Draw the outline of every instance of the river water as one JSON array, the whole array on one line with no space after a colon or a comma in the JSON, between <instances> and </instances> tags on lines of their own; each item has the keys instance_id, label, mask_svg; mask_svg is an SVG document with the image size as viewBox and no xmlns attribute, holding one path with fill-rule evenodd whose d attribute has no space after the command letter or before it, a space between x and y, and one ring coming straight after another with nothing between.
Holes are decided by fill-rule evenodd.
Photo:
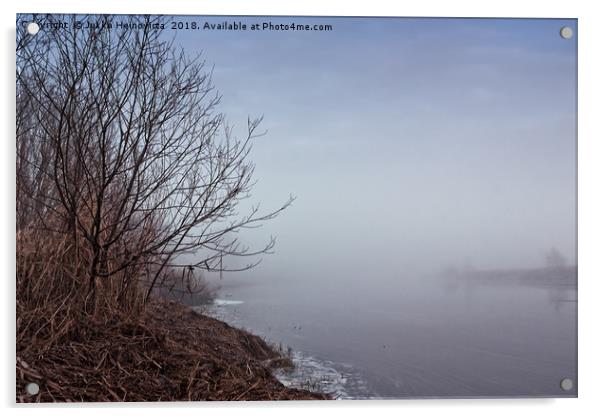
<instances>
[{"instance_id":1,"label":"river water","mask_svg":"<svg viewBox=\"0 0 602 416\"><path fill-rule=\"evenodd\" d=\"M357 399L378 398L469 397L574 397L577 391L576 286L551 283L525 284L517 281L480 283L474 281L441 277L412 279L389 288L344 286L335 291L291 281L255 281L242 278L223 279L216 302L207 308L207 313L238 327L246 329L289 351L297 367L292 373L278 372L278 376L284 384L328 392L339 398ZM560 388L560 381L566 378L573 380L573 389L566 391Z\"/></svg>"}]
</instances>

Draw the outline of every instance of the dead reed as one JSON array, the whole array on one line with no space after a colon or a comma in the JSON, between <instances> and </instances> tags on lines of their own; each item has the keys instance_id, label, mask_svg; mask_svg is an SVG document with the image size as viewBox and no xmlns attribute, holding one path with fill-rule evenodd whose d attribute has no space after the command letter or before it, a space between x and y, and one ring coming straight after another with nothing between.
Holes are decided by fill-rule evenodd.
<instances>
[{"instance_id":1,"label":"dead reed","mask_svg":"<svg viewBox=\"0 0 602 416\"><path fill-rule=\"evenodd\" d=\"M281 361L280 354L258 337L197 313L179 303L153 298L144 308L141 297L135 290L129 291L128 302L117 302L117 295L123 288L118 285L99 286L102 296L93 313L85 312L87 281L82 279L81 262L73 262L72 248L66 238L57 239L41 233L26 234L22 232L17 234L17 370L17 402L88 401L137 401L325 399L325 395L286 388L274 378L270 370ZM34 396L26 394L25 385L35 381L40 387L40 393Z\"/></svg>"}]
</instances>

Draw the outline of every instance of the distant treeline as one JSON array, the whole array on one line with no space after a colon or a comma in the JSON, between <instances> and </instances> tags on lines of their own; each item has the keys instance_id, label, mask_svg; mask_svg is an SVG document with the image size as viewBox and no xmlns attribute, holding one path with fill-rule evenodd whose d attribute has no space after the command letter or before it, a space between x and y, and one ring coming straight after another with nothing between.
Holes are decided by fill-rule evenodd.
<instances>
[{"instance_id":1,"label":"distant treeline","mask_svg":"<svg viewBox=\"0 0 602 416\"><path fill-rule=\"evenodd\" d=\"M569 266L548 266L539 268L517 269L497 269L479 270L473 269L465 270L461 272L457 272L457 276L469 279L477 279L481 281L517 281L527 283L565 283L567 284L576 282L577 278L577 266L571 265Z\"/></svg>"}]
</instances>

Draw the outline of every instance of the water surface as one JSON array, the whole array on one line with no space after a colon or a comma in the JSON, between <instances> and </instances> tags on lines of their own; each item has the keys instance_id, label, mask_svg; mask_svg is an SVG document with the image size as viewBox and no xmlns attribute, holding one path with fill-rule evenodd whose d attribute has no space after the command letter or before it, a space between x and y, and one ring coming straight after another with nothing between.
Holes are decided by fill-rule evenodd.
<instances>
[{"instance_id":1,"label":"water surface","mask_svg":"<svg viewBox=\"0 0 602 416\"><path fill-rule=\"evenodd\" d=\"M209 313L264 337L275 344L290 348L299 368L295 373L280 375L282 381L292 385L331 392L342 398L464 397L487 396L555 397L576 395L576 293L574 285L555 281L531 284L510 279L499 281L482 281L446 276L409 278L389 287L378 287L350 282L339 291L288 280L255 281L236 276L221 281L220 300L209 308ZM568 377L575 381L575 388L567 393L560 388L560 380Z\"/></svg>"}]
</instances>

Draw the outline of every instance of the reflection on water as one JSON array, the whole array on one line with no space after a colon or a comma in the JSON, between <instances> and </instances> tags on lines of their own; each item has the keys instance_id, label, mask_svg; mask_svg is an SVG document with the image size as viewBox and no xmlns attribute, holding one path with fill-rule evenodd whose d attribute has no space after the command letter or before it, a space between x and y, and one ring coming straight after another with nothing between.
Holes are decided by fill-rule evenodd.
<instances>
[{"instance_id":1,"label":"reflection on water","mask_svg":"<svg viewBox=\"0 0 602 416\"><path fill-rule=\"evenodd\" d=\"M518 277L511 279L448 274L440 278L406 280L385 290L367 285L343 287L337 292L292 282L272 283L224 281L221 296L233 300L216 304L209 308L210 313L236 326L245 328L274 342L289 346L295 351L296 373L279 375L286 384L310 387L333 393L343 398L462 397L485 396L559 397L576 396L576 315L577 304L575 279L556 280ZM566 392L559 388L560 380L568 377L575 381L573 390Z\"/></svg>"}]
</instances>

